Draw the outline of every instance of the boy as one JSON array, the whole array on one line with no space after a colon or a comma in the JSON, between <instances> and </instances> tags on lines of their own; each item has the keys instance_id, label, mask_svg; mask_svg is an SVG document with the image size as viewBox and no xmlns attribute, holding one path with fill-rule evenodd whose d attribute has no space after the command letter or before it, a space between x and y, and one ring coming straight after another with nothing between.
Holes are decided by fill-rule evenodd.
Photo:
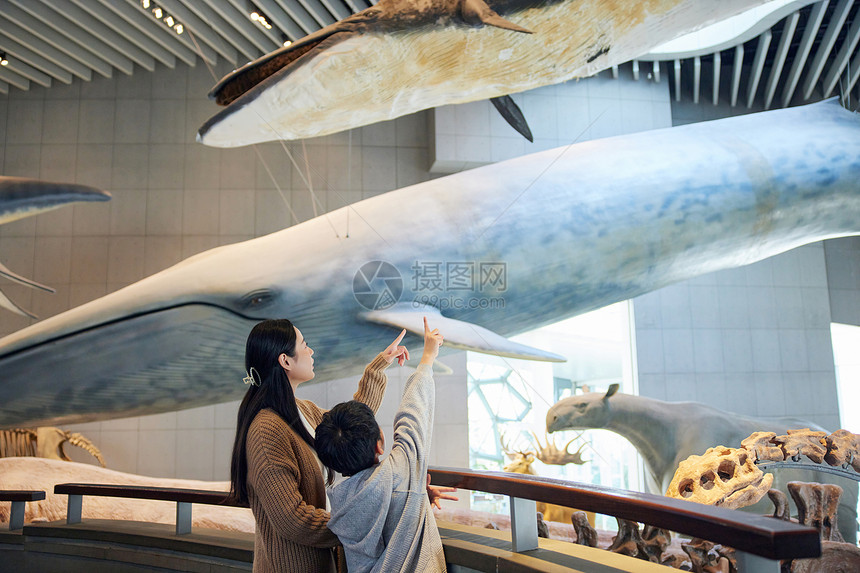
<instances>
[{"instance_id":1,"label":"boy","mask_svg":"<svg viewBox=\"0 0 860 573\"><path fill-rule=\"evenodd\" d=\"M349 573L360 573L368 571L445 572L446 568L441 541L426 491L427 460L434 415L435 391L431 366L444 339L436 328L431 332L424 317L424 352L416 372L408 378L394 424L394 442L389 456L380 462L384 449L384 438L371 410L364 404L354 401L339 404L324 415L316 430L315 440L318 457L322 463L348 477L329 490L332 510L328 526L338 537L344 546Z\"/></svg>"}]
</instances>

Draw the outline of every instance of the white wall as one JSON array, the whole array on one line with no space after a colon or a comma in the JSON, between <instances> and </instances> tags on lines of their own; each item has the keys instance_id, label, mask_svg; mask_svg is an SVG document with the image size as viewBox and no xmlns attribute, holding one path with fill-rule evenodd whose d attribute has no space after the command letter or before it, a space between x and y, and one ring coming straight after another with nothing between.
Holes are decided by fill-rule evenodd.
<instances>
[{"instance_id":1,"label":"white wall","mask_svg":"<svg viewBox=\"0 0 860 573\"><path fill-rule=\"evenodd\" d=\"M839 417L830 329L830 310L823 244L815 243L745 267L713 273L673 285L634 299L634 306L640 394L668 401L698 401L736 413L765 418L795 416L809 420L831 430L839 429Z\"/></svg>"}]
</instances>

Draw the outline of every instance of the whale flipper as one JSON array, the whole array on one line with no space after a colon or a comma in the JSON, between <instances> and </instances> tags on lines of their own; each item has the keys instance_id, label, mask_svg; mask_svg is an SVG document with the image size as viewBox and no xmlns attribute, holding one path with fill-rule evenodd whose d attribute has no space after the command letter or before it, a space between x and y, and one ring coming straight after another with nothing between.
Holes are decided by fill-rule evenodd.
<instances>
[{"instance_id":1,"label":"whale flipper","mask_svg":"<svg viewBox=\"0 0 860 573\"><path fill-rule=\"evenodd\" d=\"M475 324L455 319L444 317L436 307L421 304L401 303L384 310L371 311L361 315L366 321L404 329L422 338L424 334L423 317L428 316L431 324L443 333L446 345L455 348L510 358L554 362L566 362L566 357L512 341L485 328Z\"/></svg>"},{"instance_id":2,"label":"whale flipper","mask_svg":"<svg viewBox=\"0 0 860 573\"><path fill-rule=\"evenodd\" d=\"M496 109L507 122L513 128L530 142L534 143L534 139L524 115L509 94L494 98L489 99Z\"/></svg>"}]
</instances>

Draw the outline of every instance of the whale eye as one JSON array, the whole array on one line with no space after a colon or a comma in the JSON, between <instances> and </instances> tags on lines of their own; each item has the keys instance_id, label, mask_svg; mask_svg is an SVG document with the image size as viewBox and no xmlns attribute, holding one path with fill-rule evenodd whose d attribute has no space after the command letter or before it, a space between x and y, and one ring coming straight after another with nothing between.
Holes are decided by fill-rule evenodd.
<instances>
[{"instance_id":1,"label":"whale eye","mask_svg":"<svg viewBox=\"0 0 860 573\"><path fill-rule=\"evenodd\" d=\"M246 310L252 310L262 308L272 303L275 297L274 292L267 290L257 290L246 294L240 301L240 306Z\"/></svg>"}]
</instances>

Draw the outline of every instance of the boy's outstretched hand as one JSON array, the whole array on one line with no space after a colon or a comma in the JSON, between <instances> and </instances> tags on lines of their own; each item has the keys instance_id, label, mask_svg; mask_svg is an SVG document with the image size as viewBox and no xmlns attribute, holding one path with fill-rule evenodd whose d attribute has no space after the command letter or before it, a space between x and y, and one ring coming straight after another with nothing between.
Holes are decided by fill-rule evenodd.
<instances>
[{"instance_id":1,"label":"boy's outstretched hand","mask_svg":"<svg viewBox=\"0 0 860 573\"><path fill-rule=\"evenodd\" d=\"M403 329L396 339L384 350L382 354L384 359L391 365L396 357L399 365L403 366L404 362L409 359L409 353L407 347L399 345L406 333L406 329ZM425 320L425 329L426 327L426 318Z\"/></svg>"},{"instance_id":2,"label":"boy's outstretched hand","mask_svg":"<svg viewBox=\"0 0 860 573\"><path fill-rule=\"evenodd\" d=\"M437 329L430 330L428 324L426 316L424 318L424 349L421 361L422 364L432 364L435 359L438 355L439 349L443 343L443 337Z\"/></svg>"},{"instance_id":3,"label":"boy's outstretched hand","mask_svg":"<svg viewBox=\"0 0 860 573\"><path fill-rule=\"evenodd\" d=\"M428 473L427 478L427 491L429 499L431 505L441 509L441 500L446 500L459 501L458 497L451 495L444 495L448 492L456 492L457 488L450 487L434 486L430 485L431 476Z\"/></svg>"}]
</instances>

